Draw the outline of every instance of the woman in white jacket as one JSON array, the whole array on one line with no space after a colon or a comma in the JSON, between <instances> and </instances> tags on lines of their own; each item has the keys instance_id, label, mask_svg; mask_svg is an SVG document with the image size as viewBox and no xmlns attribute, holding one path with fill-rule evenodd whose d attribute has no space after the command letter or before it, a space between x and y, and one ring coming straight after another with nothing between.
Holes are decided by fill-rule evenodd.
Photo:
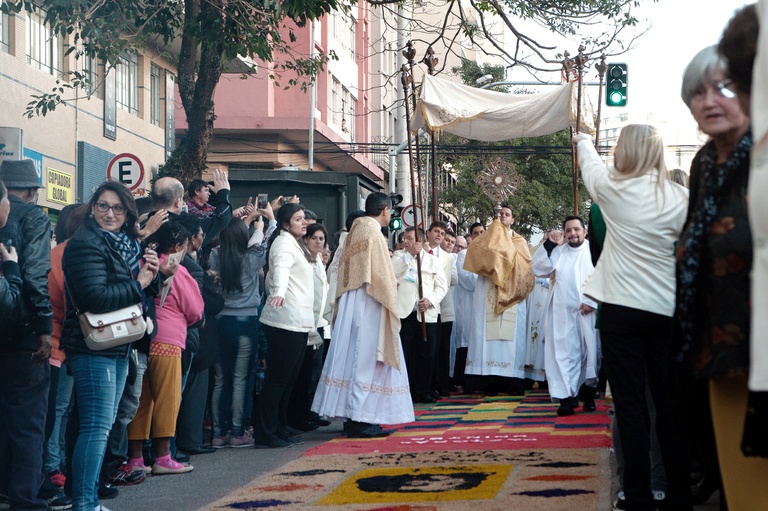
<instances>
[{"instance_id":1,"label":"woman in white jacket","mask_svg":"<svg viewBox=\"0 0 768 511\"><path fill-rule=\"evenodd\" d=\"M624 487L627 509L653 510L650 482L649 435L645 389L647 380L657 410L656 429L668 480L666 503L670 509L691 510L688 466L677 435L678 424L674 421L669 376L669 346L672 338L675 301L675 268L674 249L686 217L688 192L685 188L667 180L663 141L655 128L649 125L625 125L620 135L614 154L614 169L604 167L589 135L578 134L573 138L584 183L593 200L599 204L607 227L603 252L584 292L602 304L600 324L604 363L614 400L621 444L625 458Z\"/></svg>"},{"instance_id":2,"label":"woman in white jacket","mask_svg":"<svg viewBox=\"0 0 768 511\"><path fill-rule=\"evenodd\" d=\"M267 339L267 367L264 384L254 422L255 447L260 448L271 448L286 447L302 441L290 435L286 419L286 411L292 388L300 370L308 338L308 332L316 327L313 310L314 294L314 274L312 266L308 261L300 244L307 226L304 216L304 207L290 202L279 209L276 218L279 227L270 238L266 283L268 297L260 319Z\"/></svg>"}]
</instances>

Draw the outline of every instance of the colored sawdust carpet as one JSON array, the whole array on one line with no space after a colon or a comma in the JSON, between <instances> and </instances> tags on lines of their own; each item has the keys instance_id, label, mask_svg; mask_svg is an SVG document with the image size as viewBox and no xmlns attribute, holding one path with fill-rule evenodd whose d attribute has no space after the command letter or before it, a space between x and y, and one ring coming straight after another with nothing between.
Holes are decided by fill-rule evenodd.
<instances>
[{"instance_id":1,"label":"colored sawdust carpet","mask_svg":"<svg viewBox=\"0 0 768 511\"><path fill-rule=\"evenodd\" d=\"M459 511L481 506L484 511L582 510L596 509L597 502L609 499L610 474L606 474L610 442L607 407L601 402L596 412L558 418L546 392L532 392L523 397L500 397L488 398L456 396L433 405L418 407L416 422L400 427L389 438L363 440L341 437L309 450L300 458L257 480L211 505L207 509L224 509L293 511L311 509L319 511Z\"/></svg>"},{"instance_id":2,"label":"colored sawdust carpet","mask_svg":"<svg viewBox=\"0 0 768 511\"><path fill-rule=\"evenodd\" d=\"M366 455L329 455L305 456L282 467L206 508L210 510L261 510L294 511L310 509L321 511L460 511L479 506L485 511L581 510L594 509L604 487L605 475L600 472L608 462L600 457L608 456L606 449L548 449L544 451L490 451L394 453L374 453Z\"/></svg>"},{"instance_id":3,"label":"colored sawdust carpet","mask_svg":"<svg viewBox=\"0 0 768 511\"><path fill-rule=\"evenodd\" d=\"M608 407L599 399L597 411L589 413L580 413L567 417L558 417L556 413L558 403L552 403L548 393L544 391L530 391L525 396L475 397L457 395L432 405L419 405L416 410L416 421L396 428L390 436L376 439L350 439L340 437L307 451L307 455L333 454L351 454L375 451L386 452L408 452L442 450L515 449L580 448L610 447L612 443Z\"/></svg>"}]
</instances>

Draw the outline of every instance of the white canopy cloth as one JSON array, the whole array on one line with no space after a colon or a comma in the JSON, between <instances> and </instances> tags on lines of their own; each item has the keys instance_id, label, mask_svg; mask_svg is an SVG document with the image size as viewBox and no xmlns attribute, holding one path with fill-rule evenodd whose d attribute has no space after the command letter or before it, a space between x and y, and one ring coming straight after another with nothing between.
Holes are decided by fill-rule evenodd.
<instances>
[{"instance_id":1,"label":"white canopy cloth","mask_svg":"<svg viewBox=\"0 0 768 511\"><path fill-rule=\"evenodd\" d=\"M420 94L410 127L413 132L425 127L433 131L446 131L465 138L482 141L498 141L526 137L535 137L550 134L571 127L576 128L578 83L565 83L545 93L535 94L512 94L476 88L438 78L425 74L420 90ZM593 107L586 94L586 88L582 88L581 131L595 133Z\"/></svg>"}]
</instances>

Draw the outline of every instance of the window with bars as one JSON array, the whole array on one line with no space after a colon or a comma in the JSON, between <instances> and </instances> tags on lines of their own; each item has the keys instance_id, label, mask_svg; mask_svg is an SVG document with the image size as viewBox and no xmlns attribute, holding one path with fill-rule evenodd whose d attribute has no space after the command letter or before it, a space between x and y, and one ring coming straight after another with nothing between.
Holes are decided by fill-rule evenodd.
<instances>
[{"instance_id":1,"label":"window with bars","mask_svg":"<svg viewBox=\"0 0 768 511\"><path fill-rule=\"evenodd\" d=\"M115 69L115 78L116 84L115 88L117 107L132 114L138 114L138 55L134 54L124 54Z\"/></svg>"},{"instance_id":2,"label":"window with bars","mask_svg":"<svg viewBox=\"0 0 768 511\"><path fill-rule=\"evenodd\" d=\"M87 83L84 88L85 92L90 96L96 97L100 97L99 92L99 70L98 59L87 55L82 56L82 74Z\"/></svg>"},{"instance_id":3,"label":"window with bars","mask_svg":"<svg viewBox=\"0 0 768 511\"><path fill-rule=\"evenodd\" d=\"M340 115L341 111L340 104L340 94L341 86L338 80L337 81L334 77L332 82L331 99L331 116L332 124L336 126L340 126Z\"/></svg>"},{"instance_id":4,"label":"window with bars","mask_svg":"<svg viewBox=\"0 0 768 511\"><path fill-rule=\"evenodd\" d=\"M0 13L0 51L8 53L10 52L10 19L8 15L4 13Z\"/></svg>"},{"instance_id":5,"label":"window with bars","mask_svg":"<svg viewBox=\"0 0 768 511\"><path fill-rule=\"evenodd\" d=\"M159 127L161 123L162 114L161 109L161 68L153 62L150 67L150 123Z\"/></svg>"},{"instance_id":6,"label":"window with bars","mask_svg":"<svg viewBox=\"0 0 768 511\"><path fill-rule=\"evenodd\" d=\"M355 139L356 109L355 99L348 91L345 91L348 97L347 102L347 129L351 140L354 141Z\"/></svg>"},{"instance_id":7,"label":"window with bars","mask_svg":"<svg viewBox=\"0 0 768 511\"><path fill-rule=\"evenodd\" d=\"M47 72L53 75L60 71L62 67L62 56L63 52L62 43L59 37L55 34L50 26L45 23L45 12L39 11L27 13L26 33L27 45L27 62L34 67Z\"/></svg>"}]
</instances>

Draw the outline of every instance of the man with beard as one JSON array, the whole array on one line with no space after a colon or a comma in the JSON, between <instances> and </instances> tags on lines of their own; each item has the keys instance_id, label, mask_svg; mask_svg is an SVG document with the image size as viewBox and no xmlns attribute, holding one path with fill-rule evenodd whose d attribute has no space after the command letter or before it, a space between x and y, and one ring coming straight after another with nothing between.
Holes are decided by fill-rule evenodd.
<instances>
[{"instance_id":1,"label":"man with beard","mask_svg":"<svg viewBox=\"0 0 768 511\"><path fill-rule=\"evenodd\" d=\"M597 345L595 327L595 310L598 304L584 295L584 288L594 269L591 259L584 220L577 216L567 216L563 225L564 232L552 231L547 234L542 250L537 250L532 259L534 273L537 278L554 276L554 283L545 315L545 371L551 397L561 402L557 412L559 416L574 415L574 408L579 406L579 390L583 384L584 411L595 411L594 399L597 380Z\"/></svg>"}]
</instances>

